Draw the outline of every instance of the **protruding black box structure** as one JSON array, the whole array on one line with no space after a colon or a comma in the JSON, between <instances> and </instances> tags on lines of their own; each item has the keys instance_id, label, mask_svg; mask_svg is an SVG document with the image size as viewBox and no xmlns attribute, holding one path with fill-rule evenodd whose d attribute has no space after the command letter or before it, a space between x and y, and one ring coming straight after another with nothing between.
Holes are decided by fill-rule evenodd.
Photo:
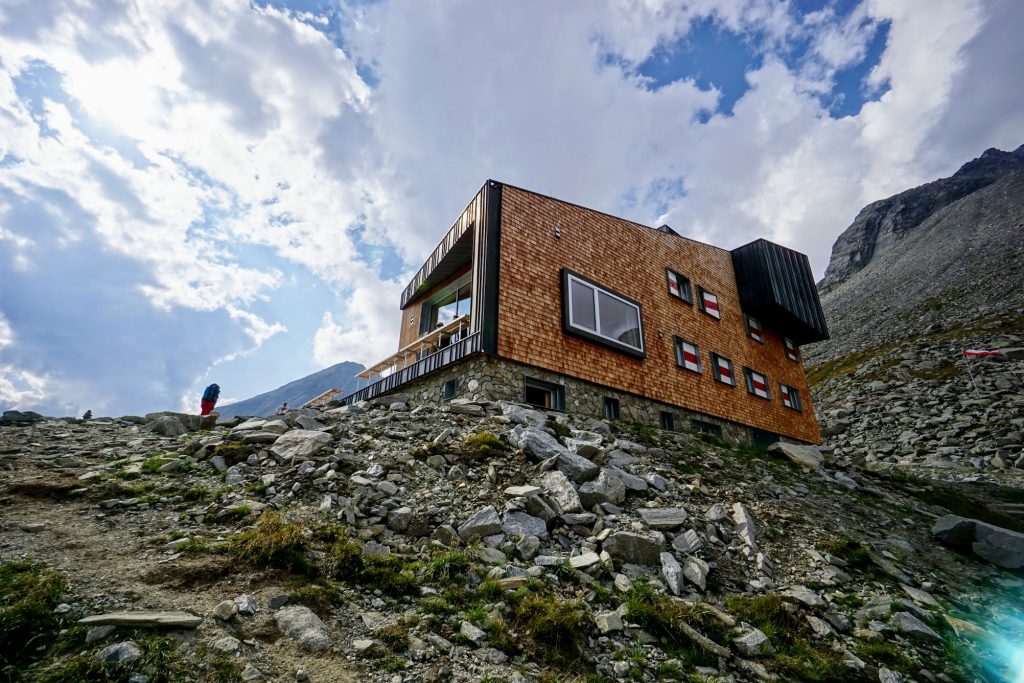
<instances>
[{"instance_id":1,"label":"protruding black box structure","mask_svg":"<svg viewBox=\"0 0 1024 683\"><path fill-rule=\"evenodd\" d=\"M829 339L828 330L807 256L763 239L759 239L731 251L741 303L743 310L791 339L799 345Z\"/></svg>"}]
</instances>

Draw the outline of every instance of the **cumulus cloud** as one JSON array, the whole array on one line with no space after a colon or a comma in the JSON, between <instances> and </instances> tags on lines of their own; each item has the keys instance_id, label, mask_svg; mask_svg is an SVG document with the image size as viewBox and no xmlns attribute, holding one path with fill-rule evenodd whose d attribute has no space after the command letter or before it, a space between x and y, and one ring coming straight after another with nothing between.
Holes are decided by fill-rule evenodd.
<instances>
[{"instance_id":1,"label":"cumulus cloud","mask_svg":"<svg viewBox=\"0 0 1024 683\"><path fill-rule=\"evenodd\" d=\"M250 360L301 374L344 359L370 363L395 350L400 289L483 182L493 177L653 225L668 222L678 231L728 248L763 235L809 253L816 273L824 272L830 244L864 204L952 170L988 145L1016 147L1024 119L1024 93L1004 85L1016 78L1022 44L1013 31L1023 12L1014 0L868 0L801 15L795 3L772 0L633 0L552 4L538 0L498 5L475 2L343 2L315 13L237 0L184 4L39 0L0 7L0 289L17 292L0 317L0 363L5 368L5 395L24 403L62 397L123 410L190 404L214 367L240 397L268 389ZM699 66L680 60L677 75L659 80L643 75L646 61L694 44L696 30L728 32L754 55L738 76L746 90L727 108L720 87L698 78ZM889 32L876 64L863 66L882 26ZM866 75L849 90L837 90L837 76L862 69ZM829 110L841 97L864 102L842 117ZM113 349L119 363L96 362Z\"/></svg>"}]
</instances>

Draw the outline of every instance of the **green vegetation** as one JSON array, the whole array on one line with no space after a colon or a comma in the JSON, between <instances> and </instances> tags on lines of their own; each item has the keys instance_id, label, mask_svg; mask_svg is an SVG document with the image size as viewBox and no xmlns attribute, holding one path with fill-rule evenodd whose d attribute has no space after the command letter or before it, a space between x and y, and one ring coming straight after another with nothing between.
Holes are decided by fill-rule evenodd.
<instances>
[{"instance_id":1,"label":"green vegetation","mask_svg":"<svg viewBox=\"0 0 1024 683\"><path fill-rule=\"evenodd\" d=\"M571 667L580 660L590 619L578 601L562 601L556 595L535 593L527 589L521 589L512 596L509 623L522 635L520 640L523 651L547 663L562 667Z\"/></svg>"},{"instance_id":2,"label":"green vegetation","mask_svg":"<svg viewBox=\"0 0 1024 683\"><path fill-rule=\"evenodd\" d=\"M237 560L258 568L278 569L306 574L314 574L314 567L305 554L307 539L301 525L295 522L289 522L277 511L266 511L258 518L254 527L233 537L228 544L229 553Z\"/></svg>"},{"instance_id":3,"label":"green vegetation","mask_svg":"<svg viewBox=\"0 0 1024 683\"><path fill-rule=\"evenodd\" d=\"M160 468L167 462L161 456L153 455L144 460L141 466L142 473L153 474L159 473Z\"/></svg>"},{"instance_id":4,"label":"green vegetation","mask_svg":"<svg viewBox=\"0 0 1024 683\"><path fill-rule=\"evenodd\" d=\"M666 641L665 649L669 653L682 659L689 665L713 665L717 660L716 656L701 649L686 632L686 627L692 628L702 635L721 645L731 636L732 629L720 620L717 615L698 604L694 605L674 600L656 593L651 585L639 580L626 595L626 603L630 620L639 624Z\"/></svg>"},{"instance_id":5,"label":"green vegetation","mask_svg":"<svg viewBox=\"0 0 1024 683\"><path fill-rule=\"evenodd\" d=\"M425 577L432 582L446 585L453 582L462 582L471 565L471 558L466 552L458 551L444 551L432 557L426 564L424 571Z\"/></svg>"},{"instance_id":6,"label":"green vegetation","mask_svg":"<svg viewBox=\"0 0 1024 683\"><path fill-rule=\"evenodd\" d=\"M847 563L848 568L859 571L865 571L872 570L875 566L870 557L869 551L862 544L847 536L833 537L823 537L817 542L816 547L819 552L831 554Z\"/></svg>"},{"instance_id":7,"label":"green vegetation","mask_svg":"<svg viewBox=\"0 0 1024 683\"><path fill-rule=\"evenodd\" d=\"M401 621L395 624L379 628L374 633L374 638L395 653L400 653L406 651L409 647L410 642L409 633L409 626L405 621Z\"/></svg>"},{"instance_id":8,"label":"green vegetation","mask_svg":"<svg viewBox=\"0 0 1024 683\"><path fill-rule=\"evenodd\" d=\"M778 594L752 597L736 596L728 598L727 605L729 612L738 619L749 623L761 630L771 641L777 652L771 656L776 671L786 680L814 682L836 682L856 680L856 674L844 664L840 655L829 649L820 649L812 643L807 627L798 613L790 611Z\"/></svg>"},{"instance_id":9,"label":"green vegetation","mask_svg":"<svg viewBox=\"0 0 1024 683\"><path fill-rule=\"evenodd\" d=\"M61 619L54 613L54 609L60 602L65 583L59 574L36 562L25 560L0 565L0 644L0 669L6 677L15 676L25 665L31 661L39 650L48 646L54 641L61 626Z\"/></svg>"},{"instance_id":10,"label":"green vegetation","mask_svg":"<svg viewBox=\"0 0 1024 683\"><path fill-rule=\"evenodd\" d=\"M142 653L139 659L130 664L118 665L106 664L95 660L96 649L82 652L48 667L31 672L33 680L42 683L129 683L133 676L141 675L150 683L183 683L197 681L204 683L237 683L241 681L241 670L238 664L223 656L216 656L199 666L181 655L168 637L155 635L137 636L133 638Z\"/></svg>"},{"instance_id":11,"label":"green vegetation","mask_svg":"<svg viewBox=\"0 0 1024 683\"><path fill-rule=\"evenodd\" d=\"M470 450L482 455L487 455L493 453L507 450L507 446L496 436L491 431L484 431L464 437L464 441L466 445Z\"/></svg>"},{"instance_id":12,"label":"green vegetation","mask_svg":"<svg viewBox=\"0 0 1024 683\"><path fill-rule=\"evenodd\" d=\"M307 583L295 589L290 592L289 603L303 605L322 616L329 614L330 610L345 603L341 592L336 584L326 579L320 579L314 583Z\"/></svg>"}]
</instances>

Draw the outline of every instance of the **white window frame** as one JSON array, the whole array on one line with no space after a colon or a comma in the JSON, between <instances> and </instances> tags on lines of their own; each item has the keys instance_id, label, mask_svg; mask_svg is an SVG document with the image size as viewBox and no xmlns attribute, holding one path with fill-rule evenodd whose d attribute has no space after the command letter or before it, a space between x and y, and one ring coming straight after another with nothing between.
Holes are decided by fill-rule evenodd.
<instances>
[{"instance_id":1,"label":"white window frame","mask_svg":"<svg viewBox=\"0 0 1024 683\"><path fill-rule=\"evenodd\" d=\"M643 317L640 305L604 287L566 270L565 275L565 284L566 290L564 299L567 310L567 315L565 321L566 327L586 337L590 337L631 354L641 356L645 355L644 342ZM598 296L600 292L634 309L638 317L639 347L627 343L601 333L601 325L600 308ZM575 319L571 292L574 282L591 289L593 296L595 326L594 330L575 323Z\"/></svg>"}]
</instances>

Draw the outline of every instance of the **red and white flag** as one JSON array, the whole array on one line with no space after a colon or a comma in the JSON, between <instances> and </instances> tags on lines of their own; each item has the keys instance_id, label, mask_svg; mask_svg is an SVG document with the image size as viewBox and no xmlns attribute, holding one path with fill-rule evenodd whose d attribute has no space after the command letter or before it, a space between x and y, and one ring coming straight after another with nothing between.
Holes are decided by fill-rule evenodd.
<instances>
[{"instance_id":1,"label":"red and white flag","mask_svg":"<svg viewBox=\"0 0 1024 683\"><path fill-rule=\"evenodd\" d=\"M702 294L703 310L717 319L720 319L720 311L717 296L705 291Z\"/></svg>"},{"instance_id":2,"label":"red and white flag","mask_svg":"<svg viewBox=\"0 0 1024 683\"><path fill-rule=\"evenodd\" d=\"M968 356L996 356L1003 354L999 351L995 350L977 349L968 349L963 351L963 355Z\"/></svg>"}]
</instances>

